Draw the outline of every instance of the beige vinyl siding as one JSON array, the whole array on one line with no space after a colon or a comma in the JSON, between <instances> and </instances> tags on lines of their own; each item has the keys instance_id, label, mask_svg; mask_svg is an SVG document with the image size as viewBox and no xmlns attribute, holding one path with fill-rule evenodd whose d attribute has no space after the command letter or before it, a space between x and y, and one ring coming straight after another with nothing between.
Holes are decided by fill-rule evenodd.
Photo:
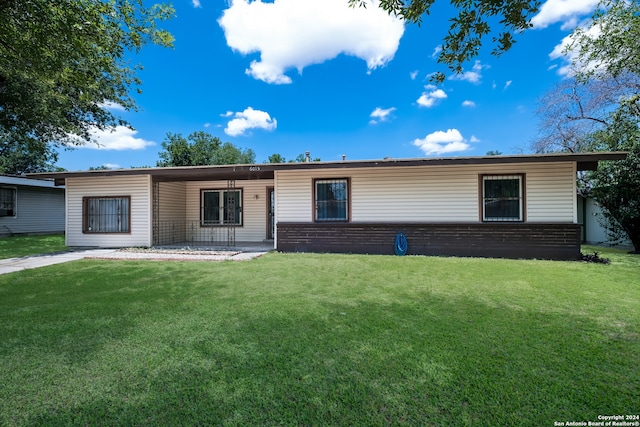
<instances>
[{"instance_id":1,"label":"beige vinyl siding","mask_svg":"<svg viewBox=\"0 0 640 427\"><path fill-rule=\"evenodd\" d=\"M159 221L178 221L182 222L186 221L186 182L162 182L158 184L159 186Z\"/></svg>"},{"instance_id":2,"label":"beige vinyl siding","mask_svg":"<svg viewBox=\"0 0 640 427\"><path fill-rule=\"evenodd\" d=\"M151 246L151 179L149 175L127 176L66 178L67 199L67 224L66 245L71 246L119 247L134 246ZM131 196L131 233L82 233L83 197L101 197L104 196Z\"/></svg>"},{"instance_id":3,"label":"beige vinyl siding","mask_svg":"<svg viewBox=\"0 0 640 427\"><path fill-rule=\"evenodd\" d=\"M564 163L544 163L536 167L534 171L526 175L527 193L527 222L566 222L577 223L577 200L575 164L570 162Z\"/></svg>"},{"instance_id":4,"label":"beige vinyl siding","mask_svg":"<svg viewBox=\"0 0 640 427\"><path fill-rule=\"evenodd\" d=\"M277 202L277 222L313 222L312 186L315 178L350 178L351 222L478 222L480 217L479 206L479 177L483 174L509 174L522 173L526 175L526 218L528 222L575 222L575 170L572 162L535 164L404 167L282 171L276 172Z\"/></svg>"},{"instance_id":5,"label":"beige vinyl siding","mask_svg":"<svg viewBox=\"0 0 640 427\"><path fill-rule=\"evenodd\" d=\"M453 168L389 168L379 171L373 169L360 171L352 177L352 203L353 209L352 218L354 222L435 222L444 220L453 222L477 220L478 202L477 197L478 187L477 174Z\"/></svg>"},{"instance_id":6,"label":"beige vinyl siding","mask_svg":"<svg viewBox=\"0 0 640 427\"><path fill-rule=\"evenodd\" d=\"M276 203L276 222L308 222L313 220L312 215L312 194L313 178L328 176L336 178L343 176L336 173L345 171L332 171L328 174L323 174L321 169L312 171L275 171L274 177L275 179Z\"/></svg>"},{"instance_id":7,"label":"beige vinyl siding","mask_svg":"<svg viewBox=\"0 0 640 427\"><path fill-rule=\"evenodd\" d=\"M243 242L261 242L266 238L267 230L267 198L266 188L275 185L273 180L238 180L234 183L237 189L242 189L242 226L236 226L236 241ZM186 183L186 220L189 222L199 223L200 219L200 198L201 190L206 189L227 189L227 181L194 181ZM220 227L201 227L201 231L215 233L220 233Z\"/></svg>"}]
</instances>

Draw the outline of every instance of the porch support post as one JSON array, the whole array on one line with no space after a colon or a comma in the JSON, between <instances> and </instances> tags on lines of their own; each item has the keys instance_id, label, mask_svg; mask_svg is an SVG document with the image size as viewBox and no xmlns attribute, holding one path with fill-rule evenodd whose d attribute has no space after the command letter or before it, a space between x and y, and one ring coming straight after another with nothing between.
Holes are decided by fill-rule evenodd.
<instances>
[{"instance_id":1,"label":"porch support post","mask_svg":"<svg viewBox=\"0 0 640 427\"><path fill-rule=\"evenodd\" d=\"M235 246L236 230L236 214L235 191L235 179L227 179L227 196L225 202L227 219L226 217L227 240L227 246Z\"/></svg>"}]
</instances>

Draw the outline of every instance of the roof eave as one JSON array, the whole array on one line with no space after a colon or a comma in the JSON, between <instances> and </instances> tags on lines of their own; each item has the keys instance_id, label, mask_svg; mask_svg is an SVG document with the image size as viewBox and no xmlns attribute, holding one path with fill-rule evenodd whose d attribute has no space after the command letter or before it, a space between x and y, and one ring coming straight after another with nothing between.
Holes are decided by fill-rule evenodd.
<instances>
[{"instance_id":1,"label":"roof eave","mask_svg":"<svg viewBox=\"0 0 640 427\"><path fill-rule=\"evenodd\" d=\"M235 179L273 179L275 171L296 170L361 168L377 167L472 165L526 163L575 162L579 171L596 169L599 161L608 161L623 160L628 156L628 152L598 152L594 153L561 153L524 155L460 157L438 158L394 159L318 162L289 163L273 164L229 165L157 168L143 168L91 171L37 173L27 175L31 177L55 179L57 185L64 184L64 178L110 176L151 175L154 181L189 181L218 179L222 180Z\"/></svg>"}]
</instances>

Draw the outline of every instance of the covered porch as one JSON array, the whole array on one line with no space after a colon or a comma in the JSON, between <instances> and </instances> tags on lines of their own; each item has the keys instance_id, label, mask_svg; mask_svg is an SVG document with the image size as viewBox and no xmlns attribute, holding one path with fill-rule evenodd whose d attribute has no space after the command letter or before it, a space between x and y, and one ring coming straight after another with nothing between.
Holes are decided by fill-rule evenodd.
<instances>
[{"instance_id":1,"label":"covered porch","mask_svg":"<svg viewBox=\"0 0 640 427\"><path fill-rule=\"evenodd\" d=\"M151 208L151 239L153 247L172 248L191 248L201 250L217 250L245 248L249 250L274 250L275 218L275 195L273 183L274 171L269 165L261 166L234 166L213 168L172 168L152 171Z\"/></svg>"}]
</instances>

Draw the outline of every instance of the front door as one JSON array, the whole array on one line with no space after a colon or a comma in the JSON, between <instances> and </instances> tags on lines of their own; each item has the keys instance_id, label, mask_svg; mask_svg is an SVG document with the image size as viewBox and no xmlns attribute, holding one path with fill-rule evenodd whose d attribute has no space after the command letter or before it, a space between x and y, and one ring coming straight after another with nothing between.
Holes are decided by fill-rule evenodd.
<instances>
[{"instance_id":1,"label":"front door","mask_svg":"<svg viewBox=\"0 0 640 427\"><path fill-rule=\"evenodd\" d=\"M267 220L267 239L272 240L274 239L275 221L275 193L273 187L267 187L267 213L268 211Z\"/></svg>"}]
</instances>

